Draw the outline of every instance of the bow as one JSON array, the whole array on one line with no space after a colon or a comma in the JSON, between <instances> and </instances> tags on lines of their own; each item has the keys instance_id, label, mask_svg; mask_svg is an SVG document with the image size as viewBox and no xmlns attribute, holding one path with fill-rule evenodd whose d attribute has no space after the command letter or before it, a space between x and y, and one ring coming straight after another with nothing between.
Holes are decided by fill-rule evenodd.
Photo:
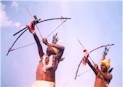
<instances>
[{"instance_id":1,"label":"bow","mask_svg":"<svg viewBox=\"0 0 123 87\"><path fill-rule=\"evenodd\" d=\"M54 20L58 20L65 19L63 22L63 23L62 23L52 32L46 37L48 37L56 30L66 21L67 20L72 18L63 17L59 18L52 18L43 20L39 19L38 20L36 16L34 16L35 21L36 19L36 24L37 24L48 21ZM22 32L17 38L8 50L7 54L6 55L6 56L12 51L16 49L12 49L15 44L20 37L28 30L27 27L24 27L24 28L20 30L14 34L12 35L14 36L20 33L21 32ZM36 43L33 43L28 45L22 46L23 47L35 44ZM22 47L17 47L19 48L15 48L18 49ZM42 38L44 37L40 34Z\"/></svg>"},{"instance_id":2,"label":"bow","mask_svg":"<svg viewBox=\"0 0 123 87\"><path fill-rule=\"evenodd\" d=\"M70 18L65 17L57 18L52 18L43 20L39 19L38 18L38 21L36 16L34 16L37 21L38 22L36 24L48 21L53 20L60 20L58 19L62 20L60 19L67 19L65 21L68 19L72 19ZM20 30L14 34L12 35L14 36L23 31L24 30L28 30L26 26L25 28L24 28ZM41 21L40 22L40 20L41 20Z\"/></svg>"},{"instance_id":3,"label":"bow","mask_svg":"<svg viewBox=\"0 0 123 87\"><path fill-rule=\"evenodd\" d=\"M88 55L96 50L97 50L104 47L113 46L115 44L106 44L108 45L103 45L96 48L90 51L89 51ZM79 69L80 66L82 61L83 61L83 58L82 58L79 64L76 72L74 80L75 79L76 80ZM94 64L95 64L91 57L89 57ZM82 45L82 48L83 46L79 40L80 45Z\"/></svg>"}]
</instances>

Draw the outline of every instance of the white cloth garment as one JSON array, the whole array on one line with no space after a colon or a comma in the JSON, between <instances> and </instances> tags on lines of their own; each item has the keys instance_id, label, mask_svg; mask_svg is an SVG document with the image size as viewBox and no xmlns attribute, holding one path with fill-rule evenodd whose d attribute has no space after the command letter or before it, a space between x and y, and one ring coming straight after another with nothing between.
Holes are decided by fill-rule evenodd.
<instances>
[{"instance_id":1,"label":"white cloth garment","mask_svg":"<svg viewBox=\"0 0 123 87\"><path fill-rule=\"evenodd\" d=\"M33 83L32 87L55 87L55 83L53 82L46 81L42 80L37 80Z\"/></svg>"},{"instance_id":2,"label":"white cloth garment","mask_svg":"<svg viewBox=\"0 0 123 87\"><path fill-rule=\"evenodd\" d=\"M43 58L43 62L44 68L43 66L43 71L46 72L46 70L52 67L53 67L53 65L54 55L49 56L49 62L47 65L45 60L47 56L48 57L47 55L44 55Z\"/></svg>"}]
</instances>

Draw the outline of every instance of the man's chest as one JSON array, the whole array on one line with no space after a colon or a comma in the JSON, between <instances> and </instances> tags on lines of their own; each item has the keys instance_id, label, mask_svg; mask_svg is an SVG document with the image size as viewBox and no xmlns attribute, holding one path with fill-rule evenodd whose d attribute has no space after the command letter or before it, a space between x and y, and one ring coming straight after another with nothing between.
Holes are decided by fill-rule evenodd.
<instances>
[{"instance_id":1,"label":"man's chest","mask_svg":"<svg viewBox=\"0 0 123 87\"><path fill-rule=\"evenodd\" d=\"M54 69L57 68L58 64L58 60L56 60L55 55L48 56L46 55L44 56L43 57L42 63L43 65L43 71L45 72L50 69Z\"/></svg>"},{"instance_id":2,"label":"man's chest","mask_svg":"<svg viewBox=\"0 0 123 87\"><path fill-rule=\"evenodd\" d=\"M95 85L95 87L107 87L107 84L102 77L96 76Z\"/></svg>"}]
</instances>

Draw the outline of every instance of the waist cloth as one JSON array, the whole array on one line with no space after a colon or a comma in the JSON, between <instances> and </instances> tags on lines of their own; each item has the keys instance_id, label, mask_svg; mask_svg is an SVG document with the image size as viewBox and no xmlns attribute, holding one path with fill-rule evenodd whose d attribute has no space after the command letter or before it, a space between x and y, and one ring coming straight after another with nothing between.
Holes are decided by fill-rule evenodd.
<instances>
[{"instance_id":1,"label":"waist cloth","mask_svg":"<svg viewBox=\"0 0 123 87\"><path fill-rule=\"evenodd\" d=\"M34 81L34 82L32 86L33 87L55 87L55 83L53 82L41 80L38 80Z\"/></svg>"}]
</instances>

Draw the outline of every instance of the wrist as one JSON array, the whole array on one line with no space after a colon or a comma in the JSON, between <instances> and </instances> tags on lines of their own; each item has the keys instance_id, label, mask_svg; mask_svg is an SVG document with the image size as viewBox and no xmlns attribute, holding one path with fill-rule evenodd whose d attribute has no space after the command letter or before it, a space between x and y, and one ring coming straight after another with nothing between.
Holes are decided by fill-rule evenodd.
<instances>
[{"instance_id":1,"label":"wrist","mask_svg":"<svg viewBox=\"0 0 123 87\"><path fill-rule=\"evenodd\" d=\"M100 73L100 71L101 70L97 69L97 72Z\"/></svg>"},{"instance_id":2,"label":"wrist","mask_svg":"<svg viewBox=\"0 0 123 87\"><path fill-rule=\"evenodd\" d=\"M32 31L31 34L35 35L36 34L35 31Z\"/></svg>"},{"instance_id":3,"label":"wrist","mask_svg":"<svg viewBox=\"0 0 123 87\"><path fill-rule=\"evenodd\" d=\"M51 46L50 43L45 44L48 46Z\"/></svg>"},{"instance_id":4,"label":"wrist","mask_svg":"<svg viewBox=\"0 0 123 87\"><path fill-rule=\"evenodd\" d=\"M30 32L34 35L35 33L35 31Z\"/></svg>"},{"instance_id":5,"label":"wrist","mask_svg":"<svg viewBox=\"0 0 123 87\"><path fill-rule=\"evenodd\" d=\"M33 34L35 37L36 33L35 32L31 34Z\"/></svg>"}]
</instances>

